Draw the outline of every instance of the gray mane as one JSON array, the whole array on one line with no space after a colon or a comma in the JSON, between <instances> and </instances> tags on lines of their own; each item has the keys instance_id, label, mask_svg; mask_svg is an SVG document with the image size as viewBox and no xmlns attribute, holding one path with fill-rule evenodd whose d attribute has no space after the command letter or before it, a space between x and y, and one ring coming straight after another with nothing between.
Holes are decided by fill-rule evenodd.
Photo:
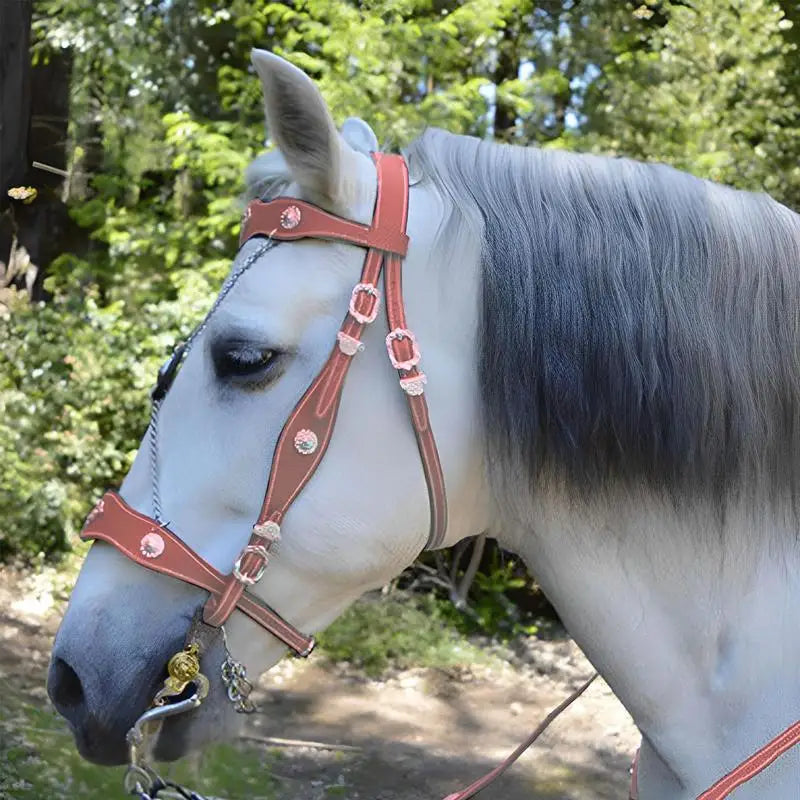
<instances>
[{"instance_id":1,"label":"gray mane","mask_svg":"<svg viewBox=\"0 0 800 800\"><path fill-rule=\"evenodd\" d=\"M555 476L581 489L631 482L668 490L676 499L690 495L720 499L749 489L797 501L800 484L800 217L765 195L738 191L696 178L666 166L564 152L504 146L431 129L407 150L412 172L433 183L450 208L448 240L480 230L483 290L480 337L480 382L490 461L512 486L526 475L531 488L542 478Z\"/></svg>"}]
</instances>

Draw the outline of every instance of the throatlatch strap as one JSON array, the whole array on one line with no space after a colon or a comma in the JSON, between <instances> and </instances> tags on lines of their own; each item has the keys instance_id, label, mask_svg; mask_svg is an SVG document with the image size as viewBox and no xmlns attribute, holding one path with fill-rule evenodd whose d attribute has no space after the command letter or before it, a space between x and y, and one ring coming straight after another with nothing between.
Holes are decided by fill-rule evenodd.
<instances>
[{"instance_id":1,"label":"throatlatch strap","mask_svg":"<svg viewBox=\"0 0 800 800\"><path fill-rule=\"evenodd\" d=\"M431 514L431 525L426 549L436 549L442 545L447 527L447 503L444 477L430 421L427 403L424 395L425 375L419 368L420 353L414 333L407 327L402 294L402 261L394 256L388 256L384 276L386 300L386 312L389 328L386 343L391 362L398 371L400 385L406 395L428 489Z\"/></svg>"}]
</instances>

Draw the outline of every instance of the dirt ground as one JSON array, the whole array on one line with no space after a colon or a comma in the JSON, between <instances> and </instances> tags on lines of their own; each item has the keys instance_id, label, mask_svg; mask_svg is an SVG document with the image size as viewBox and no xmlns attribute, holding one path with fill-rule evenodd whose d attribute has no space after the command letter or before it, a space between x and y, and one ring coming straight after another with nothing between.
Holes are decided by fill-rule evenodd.
<instances>
[{"instance_id":1,"label":"dirt ground","mask_svg":"<svg viewBox=\"0 0 800 800\"><path fill-rule=\"evenodd\" d=\"M444 670L411 669L381 681L367 679L347 665L326 663L321 657L306 663L287 660L260 679L256 696L259 709L249 720L247 737L272 751L279 751L272 774L279 780L281 800L322 800L335 797L351 800L438 800L470 783L501 761L553 708L591 673L591 668L572 641L531 641L519 647L511 663ZM620 800L627 797L628 768L639 738L629 717L602 680L597 680L582 698L569 708L507 774L480 795L481 800ZM47 590L8 570L0 570L0 680L44 708L48 702L44 687L50 644L59 620ZM276 737L330 746L277 742Z\"/></svg>"}]
</instances>

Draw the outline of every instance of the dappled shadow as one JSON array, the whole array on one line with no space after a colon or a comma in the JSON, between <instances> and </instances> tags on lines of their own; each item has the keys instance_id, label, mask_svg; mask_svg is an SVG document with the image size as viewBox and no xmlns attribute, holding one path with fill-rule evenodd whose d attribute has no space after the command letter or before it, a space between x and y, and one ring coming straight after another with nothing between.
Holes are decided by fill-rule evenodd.
<instances>
[{"instance_id":1,"label":"dappled shadow","mask_svg":"<svg viewBox=\"0 0 800 800\"><path fill-rule=\"evenodd\" d=\"M315 782L330 786L342 785L343 797L382 800L435 800L461 788L495 767L527 734L539 719L513 717L506 709L475 706L477 692L465 687L441 701L419 692L408 692L407 708L397 707L403 702L402 691L374 691L370 686L351 681L343 685L330 681L324 684L315 673L305 688L271 689L263 700L261 710L251 721L251 735L283 737L361 748L358 753L293 746L284 748L275 772L285 780L286 800L308 800ZM573 740L568 736L570 723L568 716L558 722L561 732L548 731L529 753L481 797L503 800L584 800L619 800L626 795L630 754L601 741L602 726L597 726L595 737ZM387 704L376 702L376 695L388 695ZM543 704L541 714L550 706Z\"/></svg>"}]
</instances>

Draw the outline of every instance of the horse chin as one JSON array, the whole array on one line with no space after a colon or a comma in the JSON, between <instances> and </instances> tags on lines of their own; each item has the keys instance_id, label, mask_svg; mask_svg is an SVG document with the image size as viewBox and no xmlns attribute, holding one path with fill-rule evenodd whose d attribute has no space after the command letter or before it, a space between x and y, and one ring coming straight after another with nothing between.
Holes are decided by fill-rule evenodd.
<instances>
[{"instance_id":1,"label":"horse chin","mask_svg":"<svg viewBox=\"0 0 800 800\"><path fill-rule=\"evenodd\" d=\"M122 740L112 742L104 741L99 747L97 738L92 736L90 732L76 730L70 725L78 753L84 760L97 765L111 767L128 763L128 748L126 742Z\"/></svg>"}]
</instances>

